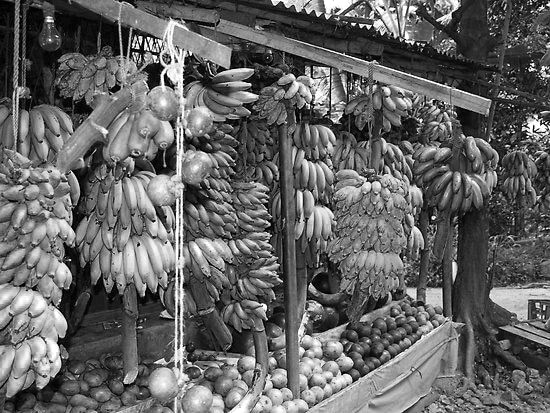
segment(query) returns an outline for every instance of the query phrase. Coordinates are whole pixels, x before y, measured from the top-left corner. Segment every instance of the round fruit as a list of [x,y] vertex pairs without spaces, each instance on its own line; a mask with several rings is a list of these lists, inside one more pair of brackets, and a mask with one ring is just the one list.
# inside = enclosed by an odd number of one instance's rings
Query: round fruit
[[303,413],[307,412],[308,409],[309,411],[309,405],[306,400],[302,399],[295,399],[293,400],[297,407],[299,413]]
[[344,373],[348,371],[353,368],[353,361],[350,357],[344,356],[336,360],[339,366],[341,372]]
[[367,375],[370,371],[370,367],[365,363],[359,370],[359,374],[360,372],[361,376],[363,376]]
[[395,318],[396,326],[398,327],[406,323],[406,316],[402,315],[400,315]]
[[[253,411],[264,412],[269,412],[273,406],[270,398],[264,394],[264,395],[260,396],[255,408]],[[259,407],[259,409],[255,409]]]
[[241,374],[241,380],[245,382],[249,387],[253,385],[252,384],[254,379],[254,370],[247,370]]
[[205,369],[203,374],[205,379],[215,382],[217,378],[223,374],[223,371],[218,367],[207,367],[209,368]]
[[386,320],[387,330],[388,332],[396,328],[397,328],[397,324],[394,318],[389,318]]
[[237,368],[238,372],[242,374],[246,371],[250,370],[254,370],[254,369],[256,365],[256,361],[255,357],[249,356],[243,356],[238,360],[237,364]]
[[149,377],[149,390],[152,396],[162,402],[165,402],[176,396],[179,390],[177,378],[173,371],[170,369],[163,366],[152,371]]
[[233,385],[233,378],[229,377],[224,374],[224,375],[218,377],[214,383],[214,388],[215,392],[225,397],[234,386]]
[[185,371],[185,373],[191,380],[199,378],[201,375],[202,374],[200,368],[199,368],[196,366],[189,366]]
[[299,383],[300,391],[306,390],[308,387],[308,377],[302,374],[299,374]]
[[212,169],[212,161],[207,153],[200,151],[188,150],[184,153],[181,165],[182,180],[189,185],[198,185],[209,175]]
[[182,411],[192,413],[207,413],[209,410],[213,402],[213,395],[211,391],[207,388],[201,385],[195,385],[187,390],[181,400],[181,405]]
[[416,321],[411,321],[409,324],[409,325],[411,328],[411,330],[413,333],[417,331],[419,327],[419,323]]
[[281,405],[283,403],[284,399],[282,391],[278,389],[274,388],[265,393],[271,400],[273,406]]
[[316,403],[316,396],[314,392],[310,389],[306,389],[301,392],[301,399],[305,401],[307,403],[308,407],[309,408],[313,407]]
[[301,361],[300,361],[298,366],[299,368],[299,373],[302,374],[308,378],[313,374],[313,368],[311,364],[307,362]]
[[386,350],[384,350],[381,355],[380,358],[380,362],[383,364],[387,362],[391,359],[391,357],[390,353]]
[[432,319],[434,320],[431,320],[431,324],[432,324],[434,328],[438,327],[440,324],[436,319]]
[[355,359],[354,362],[353,369],[360,371],[365,364],[364,360],[361,358],[357,359]]
[[322,373],[321,373],[325,379],[327,383],[329,383],[333,380],[334,376],[334,374],[330,371],[326,371],[324,369]]
[[382,318],[378,318],[373,321],[372,327],[375,328],[379,329],[381,332],[382,333],[387,332],[387,326],[385,320]]
[[379,338],[382,334],[382,331],[378,328],[373,327],[371,330],[371,338],[374,337],[378,336]]
[[308,383],[310,387],[318,386],[322,388],[327,384],[327,383],[326,379],[322,373],[314,373],[309,379]]
[[335,361],[330,360],[332,361],[327,361],[327,362],[323,364],[322,369],[325,371],[329,371],[335,376],[339,373],[340,369],[338,363]]
[[323,387],[318,386],[314,386],[309,389],[314,393],[316,401],[316,405],[317,404],[319,403],[324,399],[325,393],[323,389],[324,385]]
[[394,339],[393,335],[390,333],[384,333],[381,337],[382,340],[386,340],[390,343],[388,344],[392,344]]
[[294,397],[292,392],[289,388],[285,387],[281,389],[280,390],[283,397],[283,401],[288,401],[293,400]]
[[323,347],[323,354],[327,359],[331,360],[335,360],[342,355],[343,351],[344,351],[343,347],[341,343],[335,340],[330,340],[326,342],[325,343]]
[[147,96],[147,105],[155,117],[159,119],[159,120],[168,121],[175,119],[179,111],[179,101],[173,89],[167,86],[158,86],[150,90]]
[[210,112],[207,108],[202,107],[198,107],[189,111],[186,115],[186,127],[192,137],[201,137],[208,133],[212,129],[213,125],[213,119]]
[[230,409],[231,409],[237,405],[242,399],[246,393],[246,392],[239,388],[232,388],[227,395],[224,400],[225,402],[225,406]]
[[439,306],[435,306],[434,309],[435,313],[441,315],[443,314],[443,310],[441,306],[437,305]]
[[314,338],[309,335],[304,335],[301,341],[301,347],[302,347],[306,350],[310,349],[314,344]]
[[283,401],[282,407],[285,409],[286,413],[299,413],[299,409],[296,403],[292,400],[288,400],[284,402]]
[[359,371],[355,369],[351,369],[348,373],[351,377],[353,382],[354,381],[357,381],[361,376],[360,372]]
[[272,374],[271,379],[273,386],[274,387],[279,389],[287,386],[287,377],[285,374],[277,373],[276,374]]
[[286,408],[281,405],[275,405],[270,409],[270,413],[286,413]]
[[147,194],[154,206],[170,206],[175,204],[177,192],[177,183],[172,180],[168,175],[160,174],[159,175],[152,177],[147,186]]
[[370,326],[366,324],[362,324],[358,329],[357,332],[360,338],[370,336],[371,332],[371,326]]
[[317,354],[314,348],[309,348],[311,349],[305,350],[303,357],[311,358],[312,359],[316,358],[316,354]]
[[391,344],[388,348],[387,350],[389,353],[391,357],[395,357],[399,352],[400,349],[398,345],[394,344]]
[[[345,330],[342,334],[342,336],[352,342],[357,342],[359,338],[359,337],[358,333],[354,330]],[[345,337],[344,335],[345,333]]]
[[392,306],[390,310],[390,315],[391,317],[395,317],[402,313],[400,308],[396,306]]

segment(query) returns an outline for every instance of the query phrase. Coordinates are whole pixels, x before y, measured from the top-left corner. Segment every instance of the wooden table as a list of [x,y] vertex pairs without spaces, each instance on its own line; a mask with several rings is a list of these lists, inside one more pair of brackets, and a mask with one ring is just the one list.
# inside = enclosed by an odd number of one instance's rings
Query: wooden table
[[540,320],[529,320],[524,322],[520,322],[516,324],[500,327],[500,330],[512,335],[531,341],[544,346],[550,348],[550,332],[546,331],[544,327],[544,322]]

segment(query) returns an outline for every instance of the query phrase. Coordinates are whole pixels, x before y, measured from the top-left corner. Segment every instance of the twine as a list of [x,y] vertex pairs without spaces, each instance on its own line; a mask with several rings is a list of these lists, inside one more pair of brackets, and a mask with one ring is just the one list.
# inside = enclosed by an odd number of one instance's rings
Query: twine
[[370,138],[372,136],[373,122],[374,117],[373,96],[373,62],[369,61],[367,66],[368,86],[368,90],[369,100],[367,104],[367,124]]
[[17,151],[19,121],[19,107],[20,89],[19,82],[20,60],[20,49],[21,45],[20,34],[21,6],[21,0],[15,0],[14,5],[14,31],[13,54],[13,82],[12,105],[12,116],[14,140],[13,145],[13,150]]

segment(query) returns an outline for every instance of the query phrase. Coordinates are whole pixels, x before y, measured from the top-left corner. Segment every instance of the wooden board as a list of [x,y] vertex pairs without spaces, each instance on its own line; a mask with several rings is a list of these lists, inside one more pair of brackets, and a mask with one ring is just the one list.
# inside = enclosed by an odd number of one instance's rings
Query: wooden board
[[505,326],[498,328],[501,330],[516,336],[518,336],[523,338],[534,342],[550,348],[550,338],[544,338],[536,334],[526,331],[515,326]]
[[[205,27],[201,31],[206,35],[215,39],[215,31],[292,54],[319,63],[365,77],[369,75],[370,66],[369,62],[331,50],[280,35],[276,33],[254,29],[246,26],[222,19],[214,31]],[[385,83],[394,85],[477,113],[488,115],[492,100],[463,91],[390,68],[373,62],[372,66],[373,79]]]
[[546,339],[550,339],[550,332],[547,331],[543,329],[538,328],[535,326],[531,325],[528,323],[519,323],[515,325],[515,327],[527,332],[531,333]]
[[[120,20],[121,24],[149,34],[161,39],[163,38],[168,25],[168,21],[152,15],[142,10],[137,9],[127,2],[120,2],[112,0],[72,0],[72,3],[78,5],[99,15],[112,22],[117,22]],[[173,41],[174,45],[198,55],[215,63],[225,68],[230,68],[232,50],[228,47],[191,31],[184,27],[174,26]]]
[[136,5],[137,7],[152,14],[158,15],[166,17],[170,16],[172,18],[211,24],[217,24],[220,18],[220,13],[216,10],[211,10],[180,4],[170,4],[165,2],[149,1],[137,0]]

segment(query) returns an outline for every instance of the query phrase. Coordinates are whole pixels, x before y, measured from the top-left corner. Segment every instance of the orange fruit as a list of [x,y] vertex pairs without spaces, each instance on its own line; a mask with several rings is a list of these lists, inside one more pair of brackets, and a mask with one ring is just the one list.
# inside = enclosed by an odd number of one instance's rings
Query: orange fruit
[[243,356],[238,360],[237,364],[237,368],[238,372],[242,374],[246,371],[255,369],[256,361],[255,357],[249,356]]
[[207,413],[210,409],[213,402],[213,395],[211,391],[207,388],[203,386],[199,385],[195,385],[187,390],[181,400],[181,407],[183,412],[190,413]]
[[234,386],[233,385],[233,379],[225,375],[221,375],[223,376],[218,377],[214,383],[214,388],[215,392],[225,397]]
[[313,386],[318,386],[322,388],[328,383],[323,375],[324,374],[314,373],[310,378],[308,382],[310,388],[315,387]]
[[354,364],[353,360],[349,357],[345,356],[342,356],[336,360],[341,372],[344,373],[348,371],[353,368],[353,364]]
[[232,379],[238,379],[239,377],[239,372],[236,366],[230,365],[224,365],[222,368],[222,373]]
[[213,400],[211,408],[217,407],[220,408],[224,409],[225,408],[225,404],[222,396],[218,394],[214,394],[213,396]]
[[333,389],[331,385],[332,384],[326,384],[324,388],[323,387],[324,395],[324,399],[331,397],[333,394]]
[[309,335],[304,335],[301,341],[301,347],[302,347],[306,350],[310,349],[314,344],[315,343],[313,337],[312,337]]
[[300,391],[306,390],[308,387],[308,377],[302,374],[299,374],[299,381]]
[[205,369],[203,374],[204,378],[211,381],[215,381],[217,378],[223,374],[223,371],[218,367],[207,367],[209,368]]
[[323,388],[319,386],[314,386],[309,389],[314,393],[316,400],[316,404],[321,402],[324,398],[324,393],[325,395]]
[[324,363],[322,367],[323,371],[329,371],[334,375],[332,376],[336,376],[339,372],[340,371],[338,363],[335,361],[331,360]]
[[270,413],[286,413],[286,408],[281,405],[276,405],[271,408]]
[[165,402],[176,396],[179,390],[176,374],[170,369],[165,367],[161,367],[154,370],[151,373],[149,377],[149,391],[153,397],[162,402]]
[[313,373],[313,369],[311,365],[309,363],[301,361],[300,363],[299,361],[299,373],[305,375],[308,379]]

